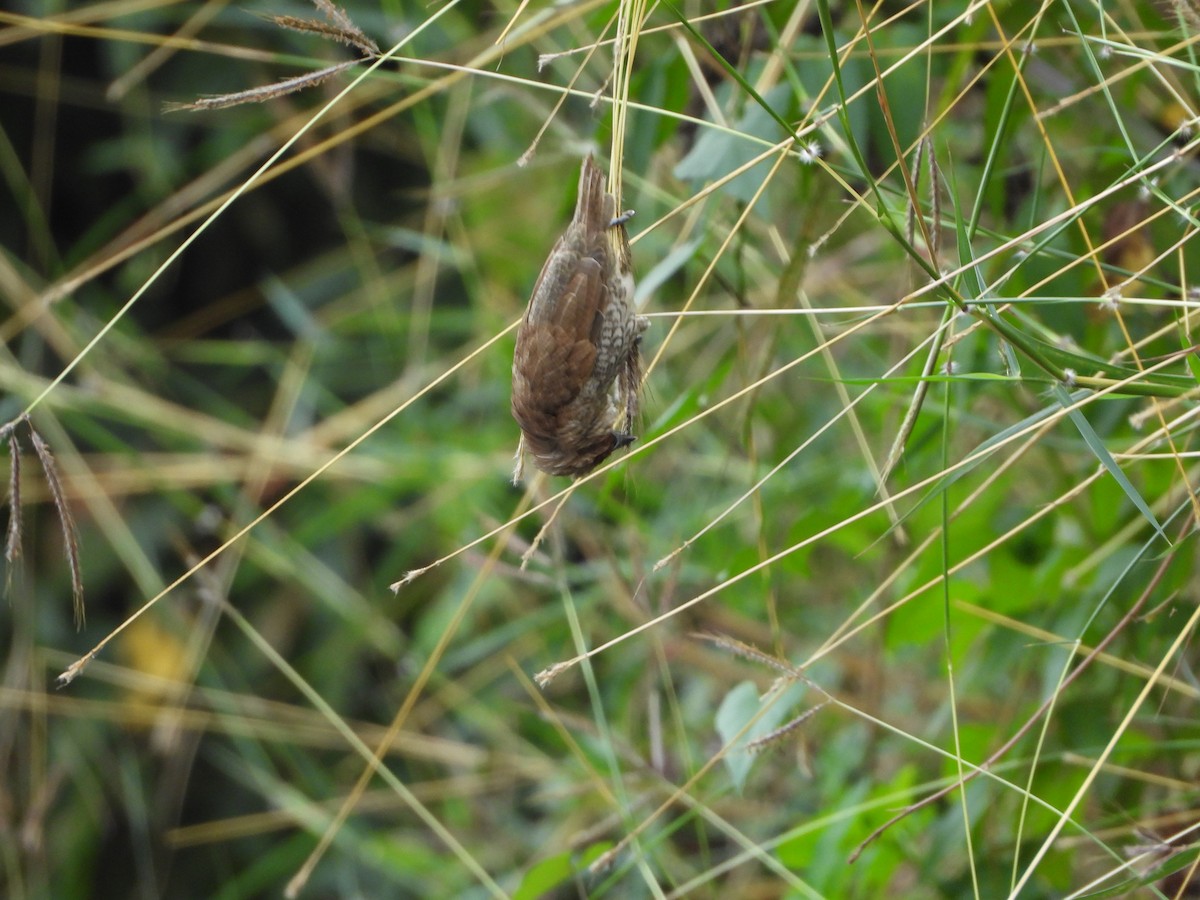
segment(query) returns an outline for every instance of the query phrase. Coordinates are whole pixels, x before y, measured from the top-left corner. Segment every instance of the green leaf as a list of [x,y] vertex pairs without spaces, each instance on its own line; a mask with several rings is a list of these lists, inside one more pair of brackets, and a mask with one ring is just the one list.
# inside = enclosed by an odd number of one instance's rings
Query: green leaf
[[[1114,478],[1127,496],[1169,546],[1170,542],[1150,508],[1113,458],[1082,412],[1078,409],[1068,410],[1068,415],[1089,447],[1104,467]],[[1074,399],[1064,386],[1060,384],[1054,387],[1055,394],[1065,409],[1070,407]]]
[[575,869],[571,860],[573,854],[569,851],[548,858],[534,864],[526,873],[517,889],[512,896],[514,900],[536,900],[570,879]]
[[1188,353],[1184,358],[1193,378],[1196,382],[1200,383],[1200,357],[1195,353]]
[[636,286],[635,299],[640,309],[643,305],[643,298],[651,295],[673,275],[681,269],[685,263],[691,259],[701,242],[701,238],[696,238],[673,249],[648,272],[639,278]]
[[[1200,856],[1200,845],[1195,845],[1172,855],[1158,865],[1136,877],[1127,879],[1118,884],[1098,891],[1080,895],[1081,899],[1095,900],[1099,898],[1132,896],[1136,888],[1151,886],[1174,873],[1195,866]],[[1195,887],[1195,878],[1189,880],[1189,885]]]
[[[674,174],[676,178],[701,182],[720,179],[761,154],[764,148],[775,142],[778,129],[773,116],[757,105],[750,105],[730,130],[707,129],[702,132],[690,151],[675,167]],[[763,171],[772,164],[770,159],[765,159],[754,168],[739,175],[723,188],[726,193],[743,202],[749,202],[762,183]],[[785,105],[791,94],[790,87],[784,83],[769,91],[763,101],[769,104]]]
[[518,887],[512,894],[513,900],[536,900],[549,894],[556,888],[566,883],[583,871],[595,860],[612,848],[613,842],[605,841],[590,845],[582,855],[572,850],[552,856],[535,863],[527,870]]
[[[746,681],[733,688],[722,701],[715,718],[715,726],[723,742],[727,745],[736,740],[723,757],[723,761],[737,789],[740,793],[756,757],[745,749],[750,742],[771,732],[779,726],[805,692],[805,685],[798,683],[790,685],[778,693],[772,692],[762,699],[754,682]],[[746,731],[737,737],[756,716],[759,716]],[[771,704],[767,709],[763,709],[764,702]]]

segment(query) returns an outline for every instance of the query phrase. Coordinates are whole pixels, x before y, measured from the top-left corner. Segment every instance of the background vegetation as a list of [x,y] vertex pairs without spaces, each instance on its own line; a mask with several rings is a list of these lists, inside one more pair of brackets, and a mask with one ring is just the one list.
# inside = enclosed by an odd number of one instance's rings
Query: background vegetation
[[[22,526],[11,536],[0,717],[0,892],[9,897],[367,897],[984,897],[1183,896],[1197,861],[1196,432],[1197,15],[1166,3],[661,3],[650,8],[635,52],[621,164],[645,312],[648,374],[639,442],[573,490],[563,478],[508,483],[518,431],[507,410],[513,331],[543,258],[571,212],[580,156],[611,154],[614,2],[543,4],[345,0],[348,17],[385,52],[306,90],[231,108],[165,111],[164,105],[261,87],[361,55],[319,34],[283,29],[269,15],[325,19],[301,1],[16,2],[0,13],[0,333],[0,421],[9,421]],[[87,622],[74,628],[62,502],[74,513]],[[112,634],[65,688],[55,679]],[[377,749],[381,770],[354,794]]]

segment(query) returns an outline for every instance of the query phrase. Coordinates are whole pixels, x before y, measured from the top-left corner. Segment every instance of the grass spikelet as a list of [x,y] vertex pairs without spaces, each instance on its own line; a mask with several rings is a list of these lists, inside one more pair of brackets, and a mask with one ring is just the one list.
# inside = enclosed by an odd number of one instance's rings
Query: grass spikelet
[[47,483],[59,520],[63,535],[65,552],[70,573],[72,586],[74,619],[77,629],[82,628],[85,621],[84,599],[76,528],[51,451],[36,429],[29,425],[33,446],[46,478]]
[[798,678],[802,676],[802,672],[777,657],[766,653],[748,644],[726,636],[713,633],[695,633],[693,637],[713,644],[736,656],[753,661],[779,672],[786,678]]
[[378,45],[360,30],[351,24],[349,28],[316,20],[284,15],[268,16],[268,20],[280,27],[295,31],[315,34],[345,45],[355,47],[366,57],[376,57],[381,54]]
[[760,737],[748,743],[745,748],[749,753],[756,754],[776,744],[788,736],[792,734],[821,709],[830,703],[826,700],[816,706],[795,717],[783,725]]
[[339,73],[358,64],[361,60],[350,60],[319,70],[305,73],[273,83],[237,92],[206,97],[187,103],[171,103],[166,105],[166,111],[202,110],[222,109],[249,103],[260,103],[318,85]]
[[12,566],[21,555],[22,533],[20,482],[21,484],[21,458],[19,445],[15,435],[10,431],[8,438],[10,457],[9,501],[10,513],[6,539],[5,557],[9,565],[8,576],[11,580]]

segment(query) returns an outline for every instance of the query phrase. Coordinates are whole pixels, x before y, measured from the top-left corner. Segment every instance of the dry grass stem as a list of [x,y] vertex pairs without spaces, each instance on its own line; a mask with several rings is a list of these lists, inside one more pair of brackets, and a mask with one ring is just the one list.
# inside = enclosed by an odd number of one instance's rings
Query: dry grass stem
[[[859,885],[919,886],[929,899],[1145,891],[1175,897],[1196,873],[1194,707],[1187,652],[1200,626],[1191,516],[1200,511],[1198,315],[1200,92],[1193,74],[1198,2],[931,5],[750,2],[740,6],[595,0],[482,8],[459,0],[373,9],[336,0],[175,5],[137,0],[0,13],[6,108],[19,139],[0,158],[13,221],[0,252],[9,485],[6,687],[0,693],[0,767],[19,773],[0,803],[23,839],[7,843],[0,893],[64,894],[59,872],[123,896],[306,894],[343,882],[388,895],[843,896]],[[566,157],[597,156],[619,210],[635,206],[635,306],[653,309],[643,369],[623,368],[613,396],[647,395],[614,420],[639,440],[577,482],[513,471],[509,384],[534,253],[560,234]],[[362,865],[359,834],[419,850],[417,865]],[[126,852],[145,835],[166,835],[140,865],[113,868],[95,846]],[[72,648],[66,591],[82,628],[85,585],[90,652]],[[158,116],[164,97],[204,116]],[[120,771],[119,791],[93,774]]]

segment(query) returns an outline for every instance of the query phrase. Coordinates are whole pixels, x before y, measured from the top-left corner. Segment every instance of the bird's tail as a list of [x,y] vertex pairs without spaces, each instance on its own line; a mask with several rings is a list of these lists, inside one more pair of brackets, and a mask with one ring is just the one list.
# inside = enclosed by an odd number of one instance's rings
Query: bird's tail
[[589,233],[602,233],[610,227],[615,215],[615,199],[605,191],[605,176],[595,163],[593,158],[590,154],[583,161],[580,175],[577,204],[574,216],[574,222],[585,226]]

